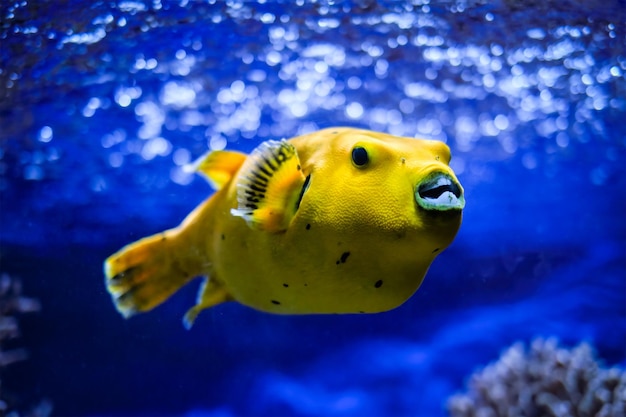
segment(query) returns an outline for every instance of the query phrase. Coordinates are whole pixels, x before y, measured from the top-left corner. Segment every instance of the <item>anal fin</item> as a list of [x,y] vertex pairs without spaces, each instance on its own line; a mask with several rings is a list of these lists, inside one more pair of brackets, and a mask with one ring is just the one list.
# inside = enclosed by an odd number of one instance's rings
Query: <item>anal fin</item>
[[224,302],[233,300],[233,298],[223,285],[221,285],[216,279],[206,278],[205,279],[199,291],[196,305],[189,309],[186,313],[183,319],[184,326],[188,329],[190,329],[199,313],[203,310]]

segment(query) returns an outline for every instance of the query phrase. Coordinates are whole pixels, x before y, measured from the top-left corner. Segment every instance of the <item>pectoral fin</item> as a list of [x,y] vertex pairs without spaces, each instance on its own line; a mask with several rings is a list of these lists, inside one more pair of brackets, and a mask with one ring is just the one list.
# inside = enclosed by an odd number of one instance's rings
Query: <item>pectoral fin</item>
[[275,141],[271,140],[262,143],[252,153],[243,165],[237,180],[237,196],[238,208],[230,210],[232,215],[244,218],[251,228],[271,232],[281,232],[286,230],[296,212],[306,179],[302,172],[300,162],[295,147],[287,141]]

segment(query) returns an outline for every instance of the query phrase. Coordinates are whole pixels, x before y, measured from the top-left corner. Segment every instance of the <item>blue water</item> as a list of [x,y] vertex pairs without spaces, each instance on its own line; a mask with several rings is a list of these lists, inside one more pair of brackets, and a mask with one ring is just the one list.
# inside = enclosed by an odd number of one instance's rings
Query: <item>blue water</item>
[[[21,345],[30,351],[30,359],[3,369],[2,386],[15,394],[18,408],[49,398],[57,415],[300,416],[443,416],[447,397],[463,390],[470,374],[498,357],[501,351],[516,341],[530,342],[535,336],[557,337],[564,346],[591,342],[605,366],[626,365],[626,10],[624,1],[468,2],[254,2],[58,1],[2,1],[0,37],[0,272],[21,278],[24,294],[41,300],[42,312],[20,317]],[[463,225],[453,245],[437,258],[419,291],[403,307],[379,315],[282,317],[265,314],[231,303],[203,312],[190,332],[183,329],[181,317],[194,302],[197,284],[190,285],[154,312],[125,320],[117,313],[103,285],[102,260],[136,238],[174,226],[213,190],[202,180],[182,168],[209,149],[251,150],[263,140],[288,137],[335,125],[357,126],[399,135],[433,138],[447,142],[453,153],[452,165],[465,188],[467,203]]]

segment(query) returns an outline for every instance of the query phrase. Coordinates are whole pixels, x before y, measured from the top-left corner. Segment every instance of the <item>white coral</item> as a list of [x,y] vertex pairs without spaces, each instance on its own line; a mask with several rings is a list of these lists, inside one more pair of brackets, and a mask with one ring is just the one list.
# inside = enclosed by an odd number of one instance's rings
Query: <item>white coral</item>
[[536,339],[527,353],[521,343],[515,344],[502,354],[500,359],[472,376],[468,393],[452,396],[448,402],[448,409],[452,417],[537,417],[542,416],[565,417],[626,417],[626,372],[621,369],[602,369],[594,357],[591,347],[586,342],[570,350],[559,348],[555,339]]

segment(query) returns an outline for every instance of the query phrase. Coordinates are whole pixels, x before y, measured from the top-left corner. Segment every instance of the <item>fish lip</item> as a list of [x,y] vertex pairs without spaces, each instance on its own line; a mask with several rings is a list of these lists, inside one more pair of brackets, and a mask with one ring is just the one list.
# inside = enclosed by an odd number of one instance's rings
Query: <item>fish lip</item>
[[415,198],[418,205],[426,210],[448,211],[453,210],[463,210],[465,203],[463,189],[456,179],[444,172],[437,171],[430,174],[415,187]]

